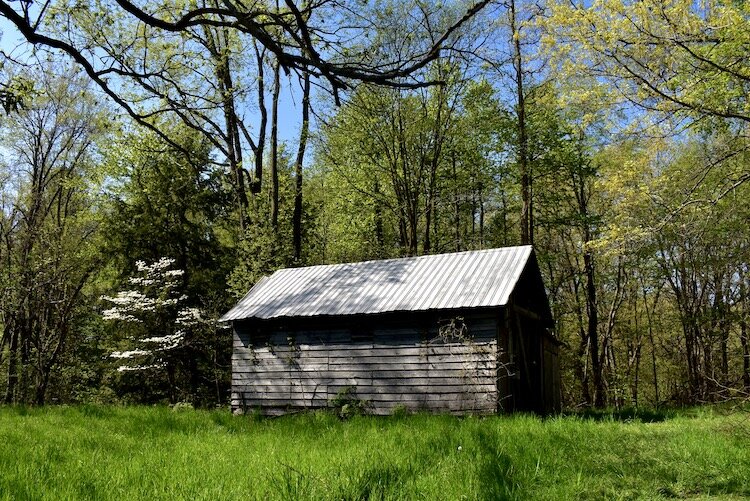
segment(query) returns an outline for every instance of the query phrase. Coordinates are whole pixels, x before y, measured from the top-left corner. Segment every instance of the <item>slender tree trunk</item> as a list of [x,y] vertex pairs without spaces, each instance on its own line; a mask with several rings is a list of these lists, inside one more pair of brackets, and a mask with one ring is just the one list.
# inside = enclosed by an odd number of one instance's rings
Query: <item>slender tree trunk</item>
[[722,306],[720,310],[719,332],[720,338],[721,364],[722,388],[729,384],[729,346],[728,348],[731,327],[732,327],[730,319],[728,315],[728,305],[724,297],[721,301]]
[[[729,384],[729,353],[728,347],[730,327],[729,321],[725,319],[722,323],[720,336],[721,336],[720,342],[721,350],[721,374],[722,380],[721,382],[722,388],[724,388]],[[721,389],[722,393],[726,393],[724,389]]]
[[509,239],[508,233],[509,233],[508,227],[507,214],[507,195],[503,189],[501,196],[501,206],[502,210],[501,213],[501,217],[502,239],[503,245],[508,245]]
[[476,223],[477,205],[476,192],[472,188],[471,195],[471,240],[474,241],[476,233]]
[[29,379],[31,352],[31,326],[32,320],[30,316],[30,310],[26,310],[28,312],[24,314],[25,320],[20,338],[20,359],[18,383],[17,396],[16,401],[29,402]]
[[703,365],[704,369],[702,375],[701,373],[702,384],[704,388],[703,392],[703,396],[706,397],[711,401],[715,401],[716,397],[716,383],[715,372],[713,360],[712,345],[710,338],[702,336],[700,336],[703,350]]
[[636,356],[635,363],[635,375],[634,379],[633,402],[633,406],[637,408],[639,403],[638,401],[638,397],[640,377],[641,353],[641,342],[639,338],[635,355]]
[[[212,352],[212,371],[216,400],[217,404],[223,402],[222,394],[221,389],[221,375],[224,371],[221,370],[219,362],[219,350],[215,347],[219,346],[219,343],[215,343]],[[214,329],[218,330],[214,325]]]
[[228,53],[226,46],[228,36],[226,30],[221,31],[205,28],[204,33],[207,47],[213,56],[214,64],[214,71],[222,97],[222,109],[225,123],[224,140],[226,147],[226,155],[229,165],[239,213],[240,230],[244,232],[247,225],[247,211],[249,203],[245,186],[242,153],[242,148],[240,140],[240,126],[236,111],[233,81]]
[[18,287],[21,297],[16,306],[16,311],[13,312],[8,359],[8,375],[5,399],[5,403],[16,403],[25,399],[25,370],[28,361],[31,314],[34,309],[29,306],[31,299],[29,295],[34,288],[31,273],[31,256],[38,236],[41,217],[39,213],[42,196],[42,188],[40,182],[35,181],[40,177],[38,173],[39,168],[34,166],[32,198],[31,209],[26,220],[26,231],[21,248],[21,257],[19,261],[20,275]]
[[659,405],[660,400],[659,395],[659,390],[657,366],[656,347],[654,336],[654,331],[653,327],[654,317],[653,313],[657,306],[661,288],[657,289],[656,295],[653,308],[650,311],[648,304],[648,299],[646,287],[643,285],[642,290],[645,310],[647,317],[649,339],[651,346],[651,352],[652,372],[654,388],[654,401],[655,405]]
[[170,404],[174,404],[177,402],[176,381],[176,373],[174,365],[172,362],[168,362],[166,367],[167,373],[168,391],[168,395]]
[[427,198],[425,206],[425,228],[423,249],[425,254],[431,253],[432,245],[430,234],[432,217],[436,217],[434,213],[436,208],[435,201],[435,196],[437,177],[437,173],[441,158],[444,135],[443,120],[443,108],[445,105],[445,87],[442,86],[438,88],[438,98],[439,100],[435,117],[433,132],[432,149],[429,166],[429,178],[428,183]]
[[602,369],[599,348],[597,298],[596,296],[595,269],[594,258],[590,250],[584,251],[584,266],[586,278],[586,301],[588,317],[587,334],[589,341],[594,389],[594,403],[595,407],[600,408],[604,407],[605,403],[604,387],[602,373]]
[[585,292],[585,289],[580,282],[579,269],[580,267],[578,259],[572,258],[566,248],[564,252],[567,263],[567,270],[571,277],[570,284],[570,292],[574,301],[573,307],[577,323],[577,329],[579,338],[579,342],[574,364],[576,375],[581,385],[581,393],[583,400],[583,404],[587,407],[591,405],[592,401],[589,380],[589,365],[588,363],[590,342],[588,336],[586,328],[586,323],[584,318],[585,300],[582,296]]
[[481,181],[480,181],[477,188],[478,190],[479,214],[479,240],[480,248],[484,248],[484,240],[485,212],[485,203],[483,195],[483,185]]
[[429,254],[432,249],[432,241],[431,237],[432,223],[432,219],[434,216],[435,207],[434,186],[434,179],[430,183],[431,185],[428,191],[428,200],[426,201],[425,224],[423,250],[424,254]]
[[50,375],[49,371],[45,371],[38,375],[37,382],[35,386],[35,398],[34,400],[36,405],[41,406],[45,404],[46,392],[49,380]]
[[406,220],[403,208],[399,212],[398,222],[399,234],[399,243],[401,250],[408,249],[407,225]]
[[589,354],[589,342],[585,330],[581,329],[579,333],[579,338],[580,340],[577,353],[576,373],[581,385],[581,391],[585,406],[587,407],[591,405],[592,401],[589,380],[588,362]]
[[741,310],[739,315],[740,321],[740,340],[742,348],[743,363],[742,375],[743,387],[746,393],[750,396],[750,340],[748,336],[748,325],[747,321],[749,313],[748,306],[747,288],[744,264],[740,267],[739,276],[740,288],[739,286],[740,299],[739,301]]
[[628,375],[630,375],[631,367],[633,368],[633,376],[631,388],[631,406],[638,408],[639,375],[641,354],[641,327],[639,322],[640,314],[638,307],[639,298],[637,294],[634,294],[633,307],[633,316],[635,339],[635,343],[629,341],[628,354]]
[[302,228],[303,182],[303,165],[309,130],[310,85],[310,77],[309,73],[305,72],[303,78],[302,120],[299,144],[295,166],[295,192],[293,222],[293,232],[294,258],[295,262],[300,262],[302,253]]
[[527,135],[523,64],[518,17],[515,0],[508,0],[510,26],[513,40],[513,56],[514,78],[516,89],[516,106],[517,120],[516,124],[518,140],[517,159],[520,171],[522,207],[520,223],[521,229],[521,245],[533,244],[533,233],[531,229],[533,225],[533,216],[531,210],[531,178]]
[[743,362],[742,377],[743,387],[746,392],[750,391],[750,341],[748,338],[748,327],[746,319],[744,317],[740,322],[740,339],[742,348]]
[[260,114],[260,120],[258,137],[254,153],[254,167],[255,171],[254,178],[252,185],[252,193],[257,194],[261,193],[263,174],[263,161],[265,146],[266,131],[268,119],[268,113],[265,102],[265,48],[259,49],[256,42],[254,42],[257,66],[257,92],[258,106]]
[[411,207],[409,217],[409,256],[414,256],[418,255],[418,240],[419,236],[417,209],[416,207]]
[[713,340],[715,334],[718,338],[720,355],[719,367],[720,375],[710,374],[709,380],[712,387],[711,392],[720,394],[722,399],[728,382],[729,368],[729,361],[728,348],[729,332],[731,325],[728,315],[728,305],[725,296],[723,273],[719,269],[713,275],[714,289],[710,333],[712,334],[707,340],[709,356],[712,356]]
[[441,243],[439,227],[439,215],[437,209],[437,204],[433,199],[433,206],[434,204],[432,222],[433,232],[433,236],[432,245],[433,249],[441,249]]
[[383,211],[381,199],[380,185],[376,177],[373,188],[374,196],[374,214],[375,236],[377,257],[381,258],[385,257],[385,245],[384,230]]
[[271,134],[271,175],[272,179],[271,196],[271,223],[274,231],[278,231],[279,203],[279,196],[278,147],[278,104],[280,92],[280,63],[276,61],[273,68],[274,83],[272,101]]
[[682,318],[683,332],[685,340],[685,346],[688,376],[688,383],[690,394],[690,398],[694,400],[698,399],[699,388],[698,379],[697,381],[698,368],[696,367],[695,358],[694,336],[692,326],[687,318]]
[[5,394],[4,401],[7,405],[15,402],[16,387],[18,383],[18,359],[19,345],[18,332],[14,328],[10,335],[10,342],[8,356],[8,365],[6,393]]
[[187,362],[189,373],[190,392],[192,399],[192,403],[197,406],[203,405],[199,398],[200,377],[200,373],[198,365],[198,360],[201,355],[200,350],[192,348],[188,350],[188,356],[189,358]]
[[455,150],[451,150],[451,160],[454,190],[453,191],[455,218],[455,249],[457,252],[462,250],[461,245],[460,222],[460,196],[458,186],[457,162]]

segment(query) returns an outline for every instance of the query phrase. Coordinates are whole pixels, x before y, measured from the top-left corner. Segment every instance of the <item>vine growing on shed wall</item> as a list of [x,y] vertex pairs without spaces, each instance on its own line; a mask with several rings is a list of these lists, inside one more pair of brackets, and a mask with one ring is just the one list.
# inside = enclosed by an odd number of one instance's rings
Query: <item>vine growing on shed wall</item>
[[[457,356],[462,362],[462,374],[461,381],[465,388],[465,393],[473,402],[474,408],[480,409],[482,403],[493,397],[489,394],[472,389],[483,384],[479,375],[480,369],[490,369],[485,365],[493,359],[485,358],[493,353],[490,343],[477,343],[465,321],[464,317],[458,316],[439,321],[437,337],[433,340],[448,347],[450,356]],[[500,382],[502,369],[510,376],[510,368],[500,361],[501,350],[497,345],[494,363],[495,363],[496,375],[494,380],[496,385]],[[461,350],[457,353],[453,351],[454,347],[468,348],[468,350]]]

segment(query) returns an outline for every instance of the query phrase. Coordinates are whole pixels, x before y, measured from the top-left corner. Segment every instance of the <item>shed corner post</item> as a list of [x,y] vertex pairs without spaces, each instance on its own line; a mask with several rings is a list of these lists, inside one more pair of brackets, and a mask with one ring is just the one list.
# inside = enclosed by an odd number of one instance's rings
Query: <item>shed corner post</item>
[[504,307],[500,307],[497,316],[497,344],[496,355],[497,359],[496,368],[496,385],[497,391],[496,414],[506,413],[513,410],[513,397],[510,391],[510,380],[511,376],[510,367],[512,362],[511,357],[511,338],[509,328],[509,309],[507,305]]

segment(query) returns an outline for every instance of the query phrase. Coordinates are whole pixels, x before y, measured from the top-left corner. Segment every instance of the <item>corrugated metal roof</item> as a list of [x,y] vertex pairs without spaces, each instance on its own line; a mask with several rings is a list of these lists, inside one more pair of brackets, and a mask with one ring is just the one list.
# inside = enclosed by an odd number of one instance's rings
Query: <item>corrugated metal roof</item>
[[365,262],[282,269],[260,280],[221,320],[225,321],[249,318],[268,319],[282,317],[306,317],[310,316],[368,314],[401,311],[421,311],[443,309],[487,307],[505,305],[532,253],[532,246],[519,246],[494,249]]

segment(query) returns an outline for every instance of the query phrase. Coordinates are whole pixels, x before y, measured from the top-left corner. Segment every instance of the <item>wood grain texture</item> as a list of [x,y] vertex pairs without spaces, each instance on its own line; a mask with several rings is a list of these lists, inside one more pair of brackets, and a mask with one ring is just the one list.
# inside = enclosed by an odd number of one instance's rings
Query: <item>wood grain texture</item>
[[495,318],[484,313],[476,318],[465,318],[463,334],[469,338],[446,335],[438,323],[415,322],[402,327],[393,324],[357,326],[353,328],[338,328],[334,325],[318,329],[267,326],[243,329],[235,325],[232,364],[232,407],[247,410],[258,409],[262,414],[275,415],[307,409],[324,408],[341,392],[354,387],[357,398],[367,401],[368,410],[374,414],[388,414],[399,405],[411,410],[457,413],[493,413],[498,407],[498,372],[497,323]]

